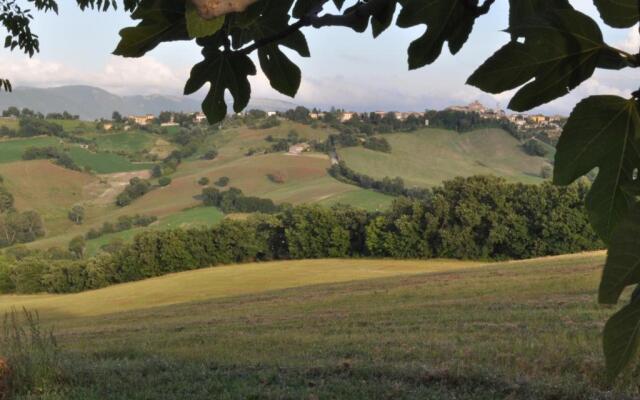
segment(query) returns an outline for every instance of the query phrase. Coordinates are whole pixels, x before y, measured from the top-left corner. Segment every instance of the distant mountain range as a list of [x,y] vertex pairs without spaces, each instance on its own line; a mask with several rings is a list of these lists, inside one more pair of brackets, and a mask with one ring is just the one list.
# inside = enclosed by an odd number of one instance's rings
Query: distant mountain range
[[[157,114],[162,111],[194,112],[201,110],[201,101],[191,97],[156,95],[149,95],[119,96],[97,87],[77,85],[48,88],[17,87],[10,93],[0,92],[0,111],[12,106],[20,108],[27,108],[44,113],[67,111],[84,119],[92,120],[102,118],[110,118],[114,110],[124,115]],[[278,100],[256,98],[251,101],[248,108],[261,109],[267,111],[282,111],[295,107],[295,104]]]

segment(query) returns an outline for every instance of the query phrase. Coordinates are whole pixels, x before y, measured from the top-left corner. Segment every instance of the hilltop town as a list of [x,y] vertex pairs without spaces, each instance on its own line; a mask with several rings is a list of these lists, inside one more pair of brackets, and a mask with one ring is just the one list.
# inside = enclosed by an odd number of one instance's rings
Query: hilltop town
[[[476,114],[481,120],[499,122],[509,122],[519,131],[533,131],[544,132],[553,141],[559,137],[565,117],[556,115],[509,113],[499,108],[489,108],[477,100],[467,105],[455,105],[438,112],[449,112],[469,114]],[[420,120],[424,126],[430,126],[429,114],[435,112],[431,110],[418,112],[377,111],[369,112],[359,112],[336,109],[329,111],[323,111],[316,109],[309,110],[304,107],[298,107],[299,112],[307,115],[309,119],[316,121],[323,121],[328,119],[346,123],[356,120],[377,119],[389,118],[404,122],[410,119]],[[163,127],[179,126],[185,119],[184,115],[180,121],[175,116],[179,113],[166,112],[165,115],[156,116],[152,114],[142,115],[131,115],[122,120],[133,125],[144,126],[154,124],[158,124]],[[199,124],[204,123],[207,119],[203,112],[189,113],[187,119],[190,123]],[[287,112],[267,110],[263,110],[266,117],[273,117],[282,116]],[[113,126],[112,121],[103,121],[104,130],[110,130]],[[234,115],[241,117],[248,115],[252,110],[248,110]]]

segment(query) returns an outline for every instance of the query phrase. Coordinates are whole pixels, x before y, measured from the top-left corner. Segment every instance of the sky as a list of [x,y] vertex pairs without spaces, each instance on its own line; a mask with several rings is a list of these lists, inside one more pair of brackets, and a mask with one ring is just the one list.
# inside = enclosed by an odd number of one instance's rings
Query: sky
[[[416,111],[439,108],[479,100],[491,107],[505,107],[513,93],[489,95],[465,84],[467,77],[489,56],[508,41],[509,37],[503,30],[508,26],[508,1],[497,0],[490,14],[479,19],[467,44],[456,56],[451,56],[446,48],[436,64],[408,72],[406,49],[410,43],[424,32],[425,26],[408,29],[392,28],[374,40],[369,30],[362,35],[341,27],[304,29],[313,57],[303,58],[294,53],[288,54],[302,68],[303,78],[298,95],[292,99],[275,92],[261,73],[251,79],[254,97],[286,100],[311,107],[315,106],[326,108],[333,106],[355,111],[375,110]],[[17,52],[0,51],[0,75],[11,80],[14,85],[44,87],[78,84],[97,86],[117,94],[158,94],[180,96],[192,65],[201,59],[198,46],[191,42],[164,43],[141,59],[125,59],[111,54],[119,39],[118,30],[135,24],[124,11],[113,12],[79,11],[73,1],[63,0],[59,14],[36,14],[33,29],[40,37],[41,52],[30,58]],[[638,87],[638,72],[631,70],[622,71],[600,71],[568,95],[533,111],[568,114],[577,101],[586,96],[596,94],[613,94],[627,96]],[[593,18],[601,25],[607,43],[634,53],[640,48],[640,36],[637,28],[615,30],[604,27],[591,0],[572,0],[573,5]],[[199,92],[194,97],[203,97],[205,93]]]

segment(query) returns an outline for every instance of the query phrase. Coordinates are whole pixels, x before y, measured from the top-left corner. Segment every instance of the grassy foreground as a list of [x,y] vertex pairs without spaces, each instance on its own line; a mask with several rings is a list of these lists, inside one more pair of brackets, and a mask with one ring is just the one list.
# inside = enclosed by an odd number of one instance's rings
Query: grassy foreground
[[613,391],[606,391],[599,339],[604,320],[614,311],[597,306],[594,295],[604,258],[602,252],[536,260],[485,265],[435,261],[326,260],[242,265],[189,272],[75,295],[55,296],[0,297],[0,310],[15,306],[39,309],[46,324],[54,324],[63,352],[64,378],[58,392],[47,389],[37,398],[62,399],[186,399],[297,398],[518,399],[633,399],[638,389],[629,376]]

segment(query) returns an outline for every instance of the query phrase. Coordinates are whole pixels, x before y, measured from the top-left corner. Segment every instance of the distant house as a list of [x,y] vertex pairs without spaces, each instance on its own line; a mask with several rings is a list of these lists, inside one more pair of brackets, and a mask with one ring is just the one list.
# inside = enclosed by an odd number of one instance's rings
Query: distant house
[[354,116],[357,114],[353,112],[343,112],[340,117],[340,122],[345,122],[349,121],[354,118]]
[[207,119],[206,115],[202,112],[197,112],[196,114],[195,112],[193,119],[195,123],[202,123],[202,122],[207,120]]
[[395,112],[393,113],[396,119],[400,121],[406,121],[409,117],[414,116],[412,117],[420,118],[424,116],[424,113],[420,112]]
[[301,143],[293,145],[289,148],[289,154],[292,155],[300,155],[304,152],[308,151],[312,148],[311,147],[308,143]]
[[314,120],[319,120],[324,118],[325,117],[325,113],[324,112],[320,112],[316,113],[315,112],[311,112],[309,115],[310,118]]
[[146,114],[148,115],[140,116],[131,116],[127,118],[135,123],[135,124],[143,126],[147,125],[155,120],[156,118],[155,116],[151,114]]
[[275,111],[268,111],[267,114],[268,117],[275,116],[277,115],[277,112]]
[[109,131],[113,129],[113,123],[103,123],[103,125],[102,126],[105,131]]

